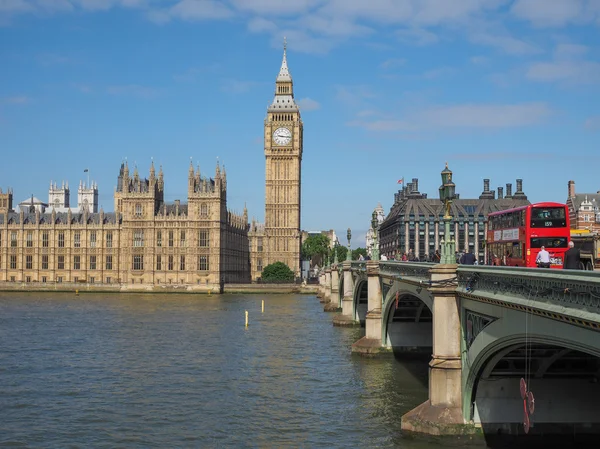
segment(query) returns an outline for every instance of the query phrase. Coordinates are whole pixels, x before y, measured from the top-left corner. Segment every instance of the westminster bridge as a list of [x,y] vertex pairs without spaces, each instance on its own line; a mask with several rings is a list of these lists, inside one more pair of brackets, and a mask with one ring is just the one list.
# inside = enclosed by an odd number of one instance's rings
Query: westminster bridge
[[333,319],[335,325],[362,325],[365,329],[364,337],[352,345],[352,352],[370,356],[392,352],[400,357],[407,352],[422,352],[432,354],[429,366],[429,400],[402,417],[402,428],[408,431],[440,435],[473,433],[518,435],[526,433],[546,434],[551,433],[592,435],[600,432],[600,273],[581,271],[457,265],[387,261],[347,261],[322,270],[320,277],[320,297],[327,311],[340,311]]

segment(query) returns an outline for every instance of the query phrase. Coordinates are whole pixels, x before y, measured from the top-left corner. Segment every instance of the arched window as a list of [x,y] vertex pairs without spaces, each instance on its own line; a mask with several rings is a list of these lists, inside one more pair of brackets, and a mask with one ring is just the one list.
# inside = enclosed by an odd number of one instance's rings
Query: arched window
[[204,217],[208,216],[208,208],[207,204],[203,203],[201,206],[200,211],[200,215]]
[[143,216],[142,215],[142,205],[139,203],[138,202],[135,206],[135,215],[139,217]]

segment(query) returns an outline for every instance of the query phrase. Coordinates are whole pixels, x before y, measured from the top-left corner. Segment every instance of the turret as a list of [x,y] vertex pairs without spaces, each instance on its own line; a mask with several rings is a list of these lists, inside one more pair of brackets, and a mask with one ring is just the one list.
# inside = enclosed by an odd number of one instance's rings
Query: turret
[[188,196],[192,194],[194,191],[194,185],[195,181],[194,176],[194,171],[192,159],[190,157],[190,163],[188,173]]
[[159,168],[158,183],[158,190],[161,192],[165,191],[164,190],[164,175],[162,167],[162,164]]
[[149,177],[150,185],[153,186],[154,186],[156,181],[155,170],[154,164],[152,159],[150,168]]

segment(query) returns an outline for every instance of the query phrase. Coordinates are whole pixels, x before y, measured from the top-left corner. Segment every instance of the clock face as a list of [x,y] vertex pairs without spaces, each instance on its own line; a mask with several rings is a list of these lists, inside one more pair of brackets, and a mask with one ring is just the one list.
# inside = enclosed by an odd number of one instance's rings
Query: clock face
[[275,130],[273,134],[273,138],[274,142],[278,145],[286,145],[290,143],[292,137],[291,132],[288,128],[286,128],[282,127]]

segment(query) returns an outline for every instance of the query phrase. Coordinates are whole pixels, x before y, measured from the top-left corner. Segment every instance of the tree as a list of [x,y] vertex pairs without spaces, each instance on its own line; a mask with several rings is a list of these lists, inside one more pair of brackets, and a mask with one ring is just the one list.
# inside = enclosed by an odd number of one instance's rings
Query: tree
[[311,260],[311,265],[313,265],[313,258],[318,257],[322,260],[328,252],[330,243],[328,237],[322,234],[316,234],[312,235],[309,235],[307,239],[302,243],[302,258],[305,260]]
[[275,263],[268,265],[263,269],[262,274],[262,281],[268,283],[287,283],[294,282],[294,273],[285,263],[281,262],[275,262]]
[[348,252],[348,248],[342,245],[336,245],[335,250],[337,252],[338,262],[342,262],[346,260],[347,252]]
[[366,258],[367,254],[367,252],[366,248],[362,248],[360,247],[353,250],[352,251],[352,260],[358,260],[360,255],[364,256],[362,257],[365,258]]

